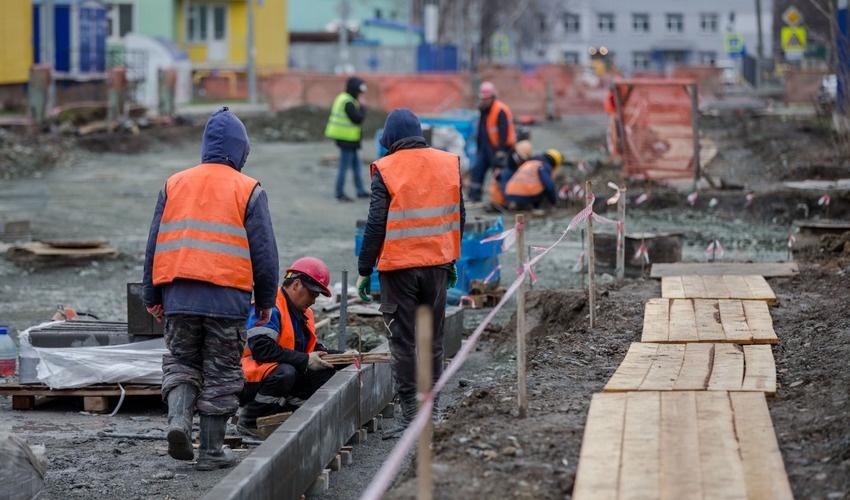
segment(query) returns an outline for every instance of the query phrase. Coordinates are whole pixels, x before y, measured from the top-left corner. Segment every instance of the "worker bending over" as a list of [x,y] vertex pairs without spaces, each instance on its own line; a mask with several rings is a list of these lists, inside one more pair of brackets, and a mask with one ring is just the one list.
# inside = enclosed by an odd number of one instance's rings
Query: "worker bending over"
[[[329,349],[316,340],[314,315],[311,308],[319,294],[330,296],[328,288],[330,273],[323,261],[314,257],[301,257],[287,269],[268,323],[260,325],[254,313],[247,320],[248,335],[246,347],[243,352],[242,365],[246,381],[240,397],[243,407],[239,415],[238,430],[255,436],[257,418],[283,411],[288,402],[291,407],[297,407],[336,373],[333,365],[321,359],[325,354],[342,352]],[[353,350],[349,354],[358,354]]]
[[534,156],[522,164],[516,172],[505,185],[505,200],[509,209],[516,210],[524,210],[540,208],[545,200],[554,206],[557,200],[557,190],[554,180],[554,173],[561,164],[562,160],[561,153],[555,149],[548,149],[541,155]]
[[490,184],[489,192],[490,196],[490,208],[500,207],[504,208],[508,206],[504,196],[505,186],[512,176],[527,159],[532,156],[533,150],[532,143],[528,140],[522,140],[516,143],[514,151],[510,154],[504,167],[497,167],[493,173],[493,180]]

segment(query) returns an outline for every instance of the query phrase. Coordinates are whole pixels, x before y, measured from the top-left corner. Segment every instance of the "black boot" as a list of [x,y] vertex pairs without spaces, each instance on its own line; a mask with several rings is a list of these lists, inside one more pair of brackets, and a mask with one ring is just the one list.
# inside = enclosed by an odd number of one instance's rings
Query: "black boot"
[[189,461],[194,459],[194,453],[192,445],[192,421],[197,390],[192,384],[184,384],[174,387],[167,396],[168,410],[168,431],[167,435],[168,445],[168,453],[172,458]]
[[231,449],[227,446],[223,444],[225,435],[226,426],[229,416],[227,415],[202,415],[200,419],[200,447],[196,466],[196,470],[207,471],[234,466],[236,462],[235,457]]
[[383,433],[382,439],[386,440],[400,437],[415,418],[417,413],[417,403],[415,394],[399,394],[399,400],[401,408],[401,415],[397,418],[393,427]]

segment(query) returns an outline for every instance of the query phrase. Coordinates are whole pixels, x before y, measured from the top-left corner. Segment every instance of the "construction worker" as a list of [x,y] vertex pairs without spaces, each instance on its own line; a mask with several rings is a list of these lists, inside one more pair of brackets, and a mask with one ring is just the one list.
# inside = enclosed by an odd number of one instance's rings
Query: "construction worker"
[[[299,258],[287,269],[268,323],[258,324],[260,318],[253,312],[247,321],[248,336],[242,359],[242,367],[246,381],[240,399],[243,405],[239,417],[238,430],[255,436],[257,418],[283,411],[287,405],[297,407],[334,375],[334,366],[321,359],[328,353],[338,353],[342,351],[329,349],[317,341],[314,316],[311,308],[319,294],[330,297],[328,286],[331,277],[328,268],[320,259],[310,256]],[[357,351],[347,351],[353,355]]]
[[472,168],[469,190],[469,198],[471,202],[482,202],[482,192],[487,172],[490,168],[504,167],[516,143],[516,132],[514,126],[512,113],[508,106],[496,98],[496,89],[492,82],[486,81],[479,86],[479,118],[477,140],[478,149],[475,162]]
[[533,151],[532,143],[528,140],[522,140],[517,142],[513,152],[509,156],[505,166],[496,168],[493,174],[493,182],[490,183],[489,191],[490,197],[489,201],[491,208],[496,207],[508,207],[504,197],[504,190],[506,184],[520,166],[532,155]]
[[362,127],[366,114],[366,108],[361,102],[361,96],[367,91],[367,86],[361,78],[351,77],[346,81],[346,90],[337,95],[332,105],[331,112],[325,130],[325,136],[335,141],[340,153],[337,177],[335,187],[335,198],[341,202],[350,202],[354,200],[346,195],[344,190],[347,171],[351,169],[357,198],[369,198],[369,193],[365,190],[361,177],[361,160],[358,152],[361,145]]
[[[372,192],[369,212],[359,255],[357,289],[361,299],[370,303],[370,277],[376,265],[379,273],[381,302],[380,310],[388,333],[396,391],[401,405],[401,419],[382,436],[386,439],[400,436],[415,416],[417,407],[415,312],[420,305],[429,306],[433,315],[432,361],[434,382],[442,375],[444,359],[443,342],[447,290],[457,285],[457,272],[454,261],[460,257],[460,247],[465,218],[459,156],[432,148],[426,144],[418,118],[409,109],[397,109],[389,113],[379,143],[389,150],[387,155],[371,164]],[[435,396],[433,417],[439,421],[441,413]]]
[[245,338],[245,320],[251,308],[253,293],[258,324],[267,324],[274,304],[279,273],[278,252],[269,212],[267,195],[258,182],[241,172],[247,160],[250,146],[244,124],[225,107],[209,117],[203,135],[201,164],[170,176],[159,194],[147,242],[143,275],[143,303],[159,323],[165,317],[164,337],[169,353],[163,356],[162,395],[168,406],[168,453],[174,459],[193,460],[192,419],[195,407],[200,415],[200,444],[196,468],[200,471],[228,467],[235,463],[233,452],[223,445],[227,420],[238,410],[238,396],[244,383],[240,360]]
[[512,209],[525,210],[533,208],[540,208],[544,200],[555,206],[557,199],[557,190],[554,180],[554,172],[562,163],[562,154],[557,149],[547,149],[543,155],[534,156],[524,163],[520,167],[505,185],[505,198],[508,208]]

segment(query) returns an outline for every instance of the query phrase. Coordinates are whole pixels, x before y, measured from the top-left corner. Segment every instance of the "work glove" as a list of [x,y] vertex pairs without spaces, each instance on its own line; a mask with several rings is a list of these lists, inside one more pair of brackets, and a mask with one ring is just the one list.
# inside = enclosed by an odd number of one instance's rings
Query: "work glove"
[[157,305],[149,306],[146,308],[149,313],[154,316],[157,323],[162,323],[162,319],[164,315],[163,307],[162,304],[155,304]]
[[359,276],[356,285],[358,293],[359,298],[365,302],[368,303],[372,301],[371,296],[369,295],[371,287],[371,276]]
[[448,270],[447,289],[453,289],[457,284],[458,280],[458,276],[456,267],[453,262]]
[[308,354],[308,362],[307,369],[311,371],[315,371],[324,369],[329,368],[333,368],[333,365],[321,359],[327,353],[324,351],[315,351]]
[[272,309],[268,308],[264,309],[256,308],[255,313],[258,318],[254,324],[254,326],[261,326],[266,325],[270,321],[271,317]]

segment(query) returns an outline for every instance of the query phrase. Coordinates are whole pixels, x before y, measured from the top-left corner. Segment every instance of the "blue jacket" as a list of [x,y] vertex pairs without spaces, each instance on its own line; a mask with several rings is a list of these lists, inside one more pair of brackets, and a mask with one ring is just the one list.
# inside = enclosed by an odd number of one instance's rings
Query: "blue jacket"
[[[167,199],[166,191],[164,186],[160,191],[150,228],[146,251],[143,275],[143,301],[146,307],[162,304],[166,315],[180,314],[198,316],[243,319],[247,318],[251,310],[252,293],[234,288],[224,287],[201,281],[189,280],[177,280],[161,286],[154,286],[152,280],[153,261],[160,224]],[[244,215],[254,279],[254,298],[258,307],[262,309],[274,307],[279,277],[278,252],[270,215],[267,194],[258,183],[253,192]],[[202,143],[202,163],[226,164],[240,172],[244,166],[251,146],[243,123],[225,107],[210,116],[205,128]]]
[[[544,188],[543,192],[535,196],[523,196],[509,195],[505,194],[505,202],[510,205],[513,204],[519,209],[539,208],[546,199],[553,207],[557,201],[557,188],[553,178],[553,172],[551,159],[543,153],[529,158],[529,160],[540,160],[542,165],[538,170],[539,177]],[[501,189],[504,193],[508,179],[501,180]]]

